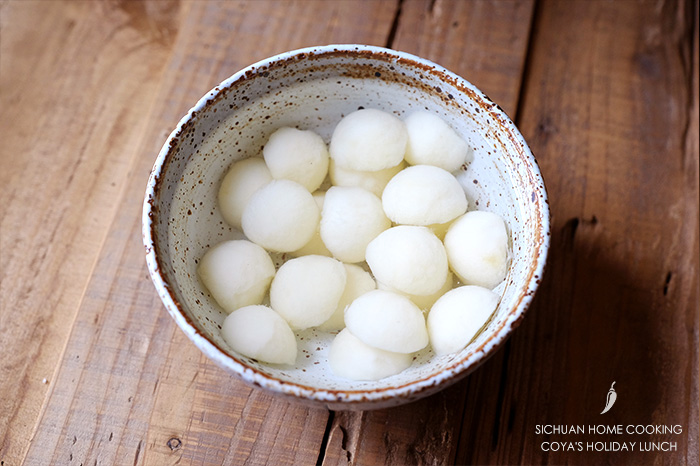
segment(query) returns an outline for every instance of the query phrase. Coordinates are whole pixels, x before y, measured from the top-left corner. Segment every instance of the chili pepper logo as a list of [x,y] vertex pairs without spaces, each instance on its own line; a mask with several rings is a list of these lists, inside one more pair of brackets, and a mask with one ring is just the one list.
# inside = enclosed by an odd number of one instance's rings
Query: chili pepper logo
[[604,410],[599,414],[603,414],[609,411],[612,407],[616,400],[617,396],[617,395],[614,389],[614,385],[616,382],[614,381],[611,386],[608,392],[607,397],[606,404]]

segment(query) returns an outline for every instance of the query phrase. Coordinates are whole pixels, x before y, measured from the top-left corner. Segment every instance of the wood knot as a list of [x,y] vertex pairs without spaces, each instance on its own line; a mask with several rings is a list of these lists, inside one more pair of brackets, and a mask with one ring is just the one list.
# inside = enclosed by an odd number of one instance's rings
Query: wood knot
[[178,438],[176,437],[172,437],[174,438],[170,438],[167,442],[167,446],[173,451],[180,449],[182,445],[182,441]]

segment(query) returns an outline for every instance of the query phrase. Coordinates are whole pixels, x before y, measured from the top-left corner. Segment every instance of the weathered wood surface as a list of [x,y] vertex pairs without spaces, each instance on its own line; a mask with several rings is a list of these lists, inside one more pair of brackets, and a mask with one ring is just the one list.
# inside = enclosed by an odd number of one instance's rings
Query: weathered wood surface
[[[435,0],[357,1],[88,1],[5,0],[0,2],[0,339],[0,464],[440,464],[698,464],[698,254],[698,4],[693,1],[457,1]],[[505,346],[475,373],[439,394],[404,407],[356,413],[330,412],[289,403],[244,385],[211,364],[179,331],[161,305],[146,273],[140,237],[140,209],[145,183],[157,151],[176,122],[202,94],[243,66],[279,52],[309,45],[346,42],[385,45],[429,58],[469,79],[503,107],[518,124],[537,157],[548,188],[553,217],[551,260],[542,287],[527,317]],[[547,452],[541,445],[549,441],[676,441],[676,452]],[[681,425],[681,435],[537,435],[536,425]],[[619,401],[604,420],[599,414],[611,381],[615,381]]]

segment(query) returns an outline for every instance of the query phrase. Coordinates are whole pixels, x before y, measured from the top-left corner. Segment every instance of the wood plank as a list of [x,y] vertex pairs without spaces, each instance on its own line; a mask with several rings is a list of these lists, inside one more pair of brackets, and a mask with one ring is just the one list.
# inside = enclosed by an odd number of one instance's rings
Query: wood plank
[[502,107],[513,118],[517,108],[521,77],[525,61],[534,1],[530,0],[477,0],[465,2],[450,0],[405,0],[402,4],[400,19],[392,47],[433,61],[458,74],[476,86]]
[[383,44],[389,33],[396,4],[385,2],[230,2],[198,1],[184,4],[171,54],[155,97],[156,107],[143,114],[141,124],[145,126],[112,224],[78,313],[49,399],[24,464],[103,463],[165,464],[180,461],[201,464],[226,464],[245,461],[256,464],[315,464],[329,415],[326,410],[316,410],[274,399],[262,391],[249,388],[211,364],[181,333],[161,306],[146,272],[140,236],[140,207],[147,177],[157,152],[172,127],[197,99],[223,79],[247,64],[285,50],[321,43],[352,42]]
[[[464,77],[493,98],[512,115],[516,108],[527,49],[533,2],[487,1],[458,2],[438,1],[403,1],[393,48],[415,54],[431,60]],[[497,409],[497,394],[504,362],[504,351],[500,351],[475,374],[440,393],[406,406],[363,413],[335,413],[329,435],[324,464],[451,464],[458,452],[463,411],[468,409],[475,413]],[[475,382],[480,386],[492,386],[492,393],[480,393],[478,400],[467,396]]]
[[118,207],[114,200],[121,195],[131,160],[141,134],[139,122],[150,107],[157,81],[150,77],[157,76],[168,55],[169,44],[178,10],[173,2],[158,2],[147,25],[138,22],[138,4],[124,4],[107,10],[96,2],[31,1],[5,2],[0,6],[1,33],[0,50],[0,127],[2,131],[0,183],[0,261],[0,347],[4,348],[0,374],[0,461],[18,465],[25,452],[67,338],[80,300],[109,226]]
[[[551,258],[545,281],[528,318],[512,338],[498,407],[479,414],[466,409],[457,462],[468,464],[567,464],[698,464],[698,262],[697,21],[693,48],[694,2],[569,2],[545,1],[540,3],[518,122],[540,163],[548,189],[554,219]],[[536,435],[536,425],[681,425],[681,435]],[[675,442],[676,451],[654,453],[635,451],[602,452],[590,451],[587,442]],[[547,441],[582,441],[583,451],[545,452],[541,443]],[[601,416],[606,394],[613,380],[619,397],[612,410]],[[483,384],[467,394],[478,399],[488,396],[494,388]]]

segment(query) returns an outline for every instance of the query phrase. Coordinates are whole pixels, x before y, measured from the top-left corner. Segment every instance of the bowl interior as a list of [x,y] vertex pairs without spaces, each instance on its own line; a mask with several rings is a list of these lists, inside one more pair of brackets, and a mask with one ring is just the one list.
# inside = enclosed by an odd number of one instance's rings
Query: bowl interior
[[[184,118],[163,149],[152,175],[152,192],[147,199],[148,229],[153,240],[155,262],[151,272],[169,311],[200,348],[223,367],[242,376],[245,381],[312,399],[357,401],[401,397],[409,399],[471,371],[501,343],[521,317],[539,281],[548,242],[548,212],[544,187],[532,155],[508,117],[491,101],[465,81],[429,62],[401,53],[366,47],[324,47],[285,54],[249,67],[215,88]],[[226,239],[242,238],[242,233],[226,225],[217,207],[217,193],[222,177],[233,162],[248,157],[259,157],[267,137],[281,125],[315,130],[328,142],[335,126],[344,115],[362,107],[382,109],[402,118],[413,110],[425,109],[442,117],[470,144],[472,160],[455,174],[467,193],[470,208],[495,212],[505,218],[511,237],[511,268],[505,282],[495,290],[502,296],[497,312],[479,335],[460,353],[437,358],[429,348],[417,354],[413,365],[402,373],[374,382],[358,382],[335,377],[326,363],[329,345],[334,335],[313,329],[297,333],[300,348],[295,367],[262,364],[231,351],[219,334],[224,315],[199,280],[196,271],[198,261],[208,248]],[[287,257],[278,254],[274,259],[279,266]]]

